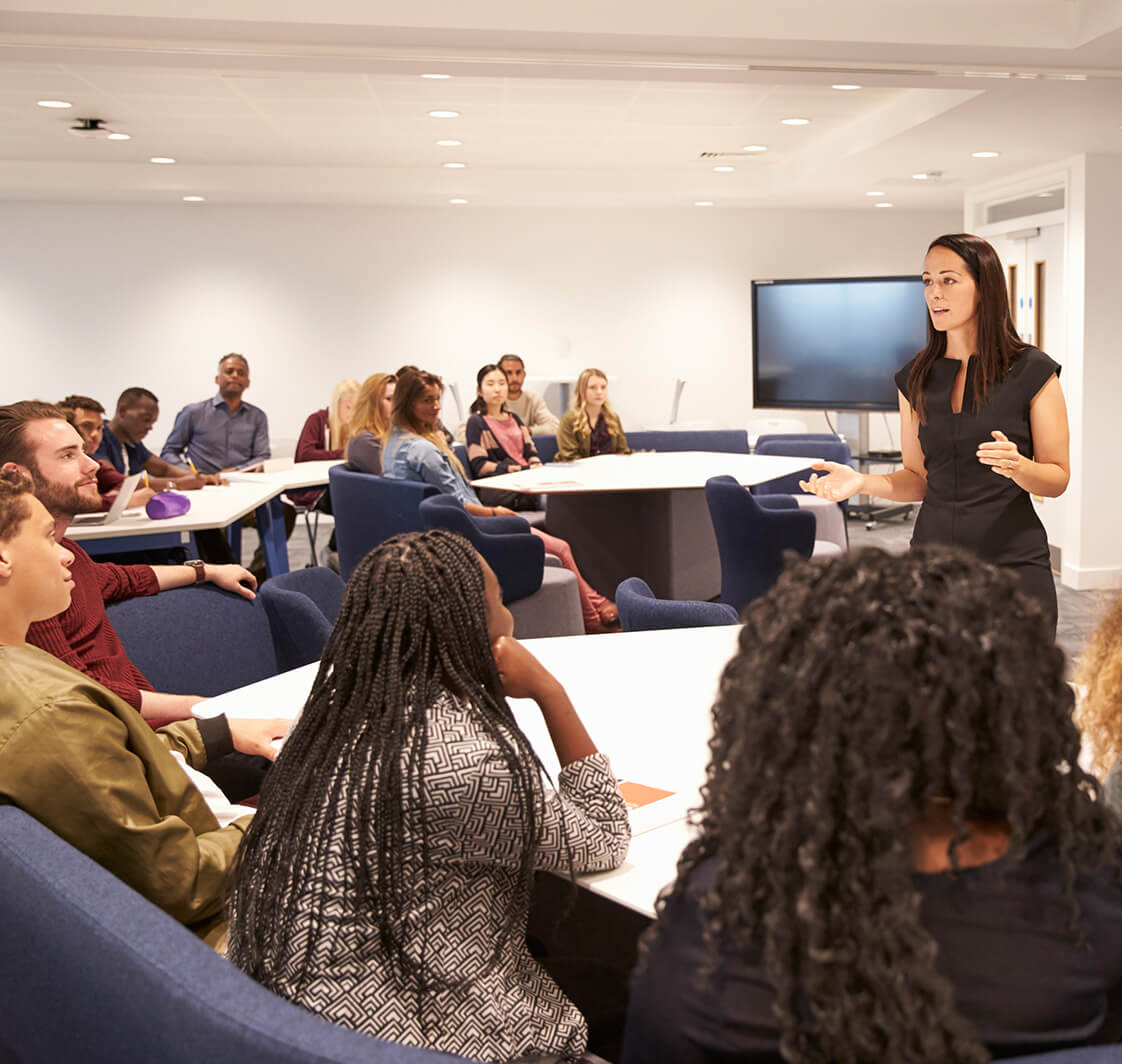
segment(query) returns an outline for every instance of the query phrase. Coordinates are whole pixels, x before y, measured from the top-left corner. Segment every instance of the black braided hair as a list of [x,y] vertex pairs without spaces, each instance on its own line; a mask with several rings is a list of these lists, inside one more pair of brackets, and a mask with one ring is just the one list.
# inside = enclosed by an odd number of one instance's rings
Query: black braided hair
[[[328,896],[314,886],[326,862],[326,847],[341,825],[357,906],[373,913],[384,954],[404,992],[415,993],[422,1022],[426,994],[443,986],[428,958],[428,928],[405,918],[407,912],[432,911],[443,902],[432,893],[425,781],[428,708],[448,692],[470,705],[482,730],[496,743],[510,771],[517,799],[507,814],[524,838],[515,904],[505,915],[488,964],[494,965],[513,936],[521,935],[528,911],[543,810],[540,761],[511,715],[488,638],[483,575],[478,556],[466,539],[444,530],[395,536],[374,549],[354,570],[307,702],[263,786],[258,810],[238,850],[229,899],[231,961],[274,991],[280,982],[297,989],[309,978],[312,958],[323,933]],[[300,912],[309,917],[306,947],[295,957],[289,944]],[[421,831],[405,835],[406,815]]]
[[1078,767],[1080,739],[1072,720],[1073,694],[1064,679],[1064,654],[1054,645],[1037,605],[1021,593],[1015,577],[948,548],[927,548],[896,556],[877,550],[854,552],[828,565],[800,562],[787,570],[770,593],[747,609],[737,652],[720,679],[698,835],[681,855],[677,880],[658,902],[659,912],[684,892],[694,867],[707,858],[716,861],[715,886],[700,897],[707,959],[699,978],[713,974],[720,952],[747,954],[761,949],[765,971],[774,988],[782,1058],[789,1062],[970,1062],[990,1059],[969,1023],[955,1010],[951,984],[935,970],[936,943],[920,922],[920,895],[914,882],[913,826],[931,799],[946,799],[956,833],[948,852],[953,874],[972,819],[1003,819],[1011,829],[1009,861],[1022,859],[1028,838],[1043,828],[1055,842],[1073,939],[1080,941],[1076,875],[1107,870],[1122,882],[1120,824],[1098,799],[1098,785]]

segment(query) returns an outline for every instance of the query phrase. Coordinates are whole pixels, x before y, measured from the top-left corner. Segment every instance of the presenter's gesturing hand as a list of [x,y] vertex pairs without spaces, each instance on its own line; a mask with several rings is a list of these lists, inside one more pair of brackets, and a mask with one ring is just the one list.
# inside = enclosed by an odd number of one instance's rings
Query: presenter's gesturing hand
[[799,485],[804,491],[835,502],[846,500],[863,491],[865,476],[849,466],[831,461],[822,461],[814,464],[811,469],[827,471],[823,477],[814,472],[807,481],[800,480]]
[[994,442],[984,442],[979,445],[977,455],[979,462],[990,467],[996,473],[1011,479],[1015,478],[1025,460],[1014,443],[1008,440],[1007,436],[999,430],[993,430],[991,434]]

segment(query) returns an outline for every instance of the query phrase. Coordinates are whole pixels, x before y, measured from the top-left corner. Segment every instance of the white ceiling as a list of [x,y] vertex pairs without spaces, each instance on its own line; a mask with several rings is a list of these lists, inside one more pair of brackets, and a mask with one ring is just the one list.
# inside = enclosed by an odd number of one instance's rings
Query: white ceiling
[[[432,206],[459,196],[478,206],[685,206],[704,199],[720,207],[783,206],[872,208],[871,188],[902,209],[957,207],[964,187],[1083,152],[1122,152],[1122,0],[944,0],[938,5],[882,0],[842,4],[813,0],[571,1],[565,4],[527,4],[522,0],[317,0],[196,0],[190,6],[165,0],[59,0],[0,0],[0,200],[173,204],[187,194],[205,195],[208,204],[372,204]],[[133,138],[118,143],[72,138],[65,130],[79,117],[97,117]],[[766,153],[718,160],[700,159],[701,152],[741,152],[746,144],[767,144]],[[50,111],[36,105],[41,98],[70,100],[71,111]],[[458,120],[431,119],[428,110],[458,109]],[[940,181],[915,181],[911,173],[942,170]],[[804,128],[782,126],[781,117],[811,118]],[[156,154],[176,157],[174,167],[147,163]],[[834,82],[859,82],[860,91],[836,92]],[[972,159],[977,150],[999,151],[997,160]],[[436,147],[439,138],[462,139],[460,148]],[[423,80],[424,72],[450,73],[449,81]],[[735,166],[734,173],[714,173],[718,162]]]

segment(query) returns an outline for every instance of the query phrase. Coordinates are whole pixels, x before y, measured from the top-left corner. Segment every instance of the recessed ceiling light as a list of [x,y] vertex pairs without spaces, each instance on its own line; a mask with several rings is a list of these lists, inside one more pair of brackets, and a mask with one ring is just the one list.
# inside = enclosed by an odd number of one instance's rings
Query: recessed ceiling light
[[763,152],[767,150],[767,146],[758,144],[750,144],[744,146],[742,150],[746,152],[755,153]]
[[1038,193],[1037,196],[1039,198],[1051,198],[1054,194],[1050,191],[1043,191],[1045,192]]
[[455,147],[462,146],[462,141],[454,139],[443,139],[435,142],[437,146],[446,147]]
[[861,89],[863,87],[858,84],[833,84],[831,87],[836,90],[843,91],[852,91]]
[[197,195],[187,195],[182,197],[184,202],[205,202],[205,197]]
[[870,190],[865,193],[866,196],[871,197],[879,197],[885,195],[884,191],[878,190]]
[[62,100],[38,100],[38,106],[53,109],[67,109],[72,107],[72,103]]
[[973,158],[994,158],[998,157],[1000,153],[993,151],[980,151],[971,153]]
[[458,205],[467,204],[469,200],[462,198],[455,198],[448,200],[449,204]]
[[912,179],[919,180],[929,180],[929,174],[925,172],[918,172],[911,175]]
[[131,139],[131,135],[121,132],[113,132],[107,135],[107,140],[120,141],[125,141]]
[[792,126],[801,126],[809,124],[810,120],[805,118],[793,117],[788,118],[781,119],[781,124]]
[[735,167],[728,165],[719,165],[714,167],[713,168],[714,172],[723,173],[735,172]]
[[451,75],[444,73],[425,73],[420,75],[424,79],[442,80],[450,79]]
[[712,201],[696,201],[694,205],[697,207],[711,207],[714,205]]
[[172,164],[176,162],[175,158],[162,156],[157,156],[153,157],[150,157],[149,162],[156,164]]
[[873,206],[877,208],[890,208],[895,205],[891,202],[883,201],[881,202],[876,202]]
[[446,168],[465,168],[466,164],[462,162],[454,161],[452,162],[446,162],[442,165]]
[[452,110],[433,110],[428,112],[428,116],[433,118],[446,119],[456,118],[460,117],[460,112]]

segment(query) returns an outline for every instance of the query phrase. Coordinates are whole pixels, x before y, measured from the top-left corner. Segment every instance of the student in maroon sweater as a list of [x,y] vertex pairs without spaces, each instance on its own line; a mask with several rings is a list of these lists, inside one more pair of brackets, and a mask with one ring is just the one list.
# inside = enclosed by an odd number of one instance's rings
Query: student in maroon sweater
[[56,521],[56,539],[73,553],[74,590],[70,607],[56,617],[32,624],[27,640],[97,680],[134,707],[148,720],[185,719],[202,696],[157,692],[129,659],[105,612],[104,604],[205,581],[253,599],[256,580],[240,565],[209,565],[197,560],[181,566],[123,566],[95,563],[78,544],[63,537],[74,514],[99,511],[102,502],[97,490],[97,463],[83,452],[82,440],[57,406],[31,400],[0,407],[0,468],[16,470],[32,482],[34,493]]

